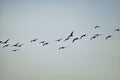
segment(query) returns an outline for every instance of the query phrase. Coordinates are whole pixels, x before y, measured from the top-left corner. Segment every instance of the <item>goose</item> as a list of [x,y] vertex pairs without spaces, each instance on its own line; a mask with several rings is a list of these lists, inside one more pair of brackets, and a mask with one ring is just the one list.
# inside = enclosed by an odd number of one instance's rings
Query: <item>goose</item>
[[59,42],[63,39],[61,38],[57,40],[54,41]]
[[74,38],[72,42],[73,43],[80,38]]
[[8,47],[10,45],[8,44],[7,44],[2,47],[3,48]]
[[94,39],[99,36],[101,36],[101,34],[95,34],[94,36],[90,38],[90,40]]
[[50,44],[47,42],[42,45],[44,46]]
[[87,35],[88,34],[85,34],[81,36],[80,39],[81,39]]
[[13,46],[17,47],[19,43],[14,44]]
[[15,49],[11,51],[17,52],[15,51],[19,51],[19,49]]
[[90,38],[90,42],[91,40],[96,38],[96,36],[94,36]]
[[100,28],[100,26],[96,26],[94,27],[95,29]]
[[59,50],[67,48],[68,47],[59,47]]
[[66,41],[70,39],[70,37],[68,37],[63,41]]
[[41,43],[45,43],[45,41],[40,41],[42,42],[38,42]]
[[120,31],[120,29],[114,29],[114,31]]
[[0,42],[1,44],[5,44],[11,39],[7,39],[5,42],[1,41]]
[[38,40],[39,39],[33,39],[35,40],[31,40],[30,42],[34,42]]
[[1,41],[0,41],[1,44],[3,42]]
[[95,37],[100,36],[103,34],[96,34],[93,36],[97,36]]
[[74,32],[73,30],[70,35],[67,37],[72,37]]
[[109,39],[109,38],[114,36],[110,35],[106,37],[105,40]]
[[17,46],[20,47],[25,44],[21,44]]

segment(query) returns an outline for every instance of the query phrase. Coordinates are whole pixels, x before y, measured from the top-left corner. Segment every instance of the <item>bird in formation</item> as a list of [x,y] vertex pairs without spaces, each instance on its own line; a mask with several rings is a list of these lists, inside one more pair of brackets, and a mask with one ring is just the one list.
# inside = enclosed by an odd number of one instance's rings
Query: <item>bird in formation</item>
[[15,50],[11,50],[14,52],[19,51],[19,49],[13,49]]
[[81,39],[87,35],[88,34],[84,34],[79,38]]
[[40,43],[45,43],[45,41],[41,41],[38,43],[42,44]]
[[8,44],[7,44],[2,47],[3,48],[8,47],[10,45]]
[[74,38],[72,42],[73,43],[80,38]]
[[112,37],[113,37],[113,35],[109,35],[104,39],[106,40]]
[[61,38],[57,40],[54,41],[59,42],[63,39]]
[[11,39],[7,39],[7,40],[3,42],[4,41],[0,41],[1,44],[5,44]]
[[39,39],[34,39],[29,42],[35,42]]
[[120,29],[114,29],[114,31],[120,31]]
[[50,44],[47,42],[42,45],[44,46]]
[[96,26],[94,27],[95,29],[100,28],[100,26]]
[[59,50],[67,48],[68,47],[59,47]]

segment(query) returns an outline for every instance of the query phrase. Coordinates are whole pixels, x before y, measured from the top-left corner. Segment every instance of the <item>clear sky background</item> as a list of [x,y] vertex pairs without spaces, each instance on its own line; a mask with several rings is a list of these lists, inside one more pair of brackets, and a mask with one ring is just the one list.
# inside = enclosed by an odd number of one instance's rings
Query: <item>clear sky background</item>
[[[6,47],[7,48],[2,48],[3,44],[0,44],[0,80],[42,80],[47,79],[51,80],[56,79],[63,79],[67,78],[75,80],[76,79],[107,79],[111,79],[115,80],[116,79],[120,80],[120,32],[114,32],[114,29],[120,28],[120,0],[0,0],[0,40],[3,41],[7,40],[9,37],[10,41],[7,43],[11,46]],[[73,38],[68,41],[64,42],[63,41],[59,42],[55,42],[55,40],[61,38],[65,39],[73,30],[74,34]],[[10,50],[17,49],[11,45],[17,43],[17,42],[26,44],[20,48],[20,51],[14,52]],[[83,33],[88,35],[84,38],[75,42],[76,43],[71,43],[72,39],[76,37],[80,37]],[[103,34],[96,39],[89,41],[92,36],[97,33]],[[42,40],[50,42],[47,46],[43,46],[38,43]],[[64,46],[68,48],[62,50],[57,50],[60,46]],[[30,43],[30,40],[37,38],[39,39],[36,42]],[[109,35],[113,35],[114,36],[107,40],[104,38]],[[101,26],[100,28],[94,29],[95,25]]]

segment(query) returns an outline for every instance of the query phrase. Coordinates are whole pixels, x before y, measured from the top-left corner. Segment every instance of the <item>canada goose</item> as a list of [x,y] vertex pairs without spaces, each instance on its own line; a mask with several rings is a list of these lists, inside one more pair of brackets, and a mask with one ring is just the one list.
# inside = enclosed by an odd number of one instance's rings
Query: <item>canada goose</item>
[[74,32],[73,30],[70,35],[67,37],[72,37]]
[[2,47],[3,48],[8,47],[10,45],[8,44],[7,44]]
[[0,41],[1,44],[3,42],[1,41]]
[[38,40],[39,39],[34,39],[29,42],[34,42]]
[[68,47],[59,47],[59,50],[67,48]]
[[66,41],[70,39],[70,37],[68,37],[63,41]]
[[57,40],[54,41],[59,42],[63,39],[61,38]]
[[87,35],[88,34],[85,34],[81,36],[80,39],[81,39]]
[[50,44],[47,42],[42,45],[44,46]]
[[93,28],[97,29],[95,28],[100,28],[100,26],[96,26]]
[[91,40],[96,38],[96,36],[94,36],[90,38],[90,42]]
[[25,44],[21,44],[17,46],[20,47]]
[[11,51],[17,52],[15,51],[19,51],[19,49],[15,49]]
[[14,44],[13,46],[17,47],[19,43]]
[[7,39],[5,42],[1,41],[0,42],[1,44],[5,44],[11,39]]
[[93,36],[97,36],[95,37],[100,36],[103,34],[96,34]]
[[120,29],[114,29],[114,31],[120,31]]
[[114,36],[110,35],[106,37],[105,40],[109,39],[109,38]]
[[80,38],[74,38],[72,42],[73,43]]
[[41,43],[45,43],[45,41],[40,41],[42,42],[38,42]]

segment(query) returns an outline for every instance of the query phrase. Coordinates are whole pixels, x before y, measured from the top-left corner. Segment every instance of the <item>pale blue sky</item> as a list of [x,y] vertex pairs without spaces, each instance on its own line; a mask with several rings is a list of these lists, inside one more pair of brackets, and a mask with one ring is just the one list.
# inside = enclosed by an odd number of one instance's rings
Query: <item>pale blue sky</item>
[[[75,78],[79,80],[81,78],[94,78],[99,79],[103,78],[114,79],[120,79],[120,68],[119,70],[120,64],[120,32],[114,32],[114,29],[120,28],[120,0],[0,0],[0,40],[4,41],[9,38],[11,40],[8,42],[10,46],[6,48],[2,48],[3,45],[0,44],[0,80],[14,80],[23,79],[28,80],[44,78]],[[65,42],[55,43],[54,40],[61,38],[65,38],[72,32],[70,31],[74,31],[74,37],[69,41]],[[26,44],[19,49],[21,50],[17,52],[13,52],[10,50],[16,49],[11,45],[16,43],[19,42]],[[80,36],[85,33],[89,35],[82,40],[76,41],[75,43],[71,43],[72,39],[76,37]],[[47,46],[43,47],[38,44],[41,40],[45,40],[51,43]],[[90,42],[89,39],[96,33],[104,34]],[[34,43],[30,43],[30,39],[31,40],[35,38],[40,39]],[[61,46],[66,46],[67,48],[63,50],[57,50]],[[107,40],[104,38],[109,35],[113,35],[113,37]],[[93,27],[97,25],[101,26],[101,28],[95,30]]]

